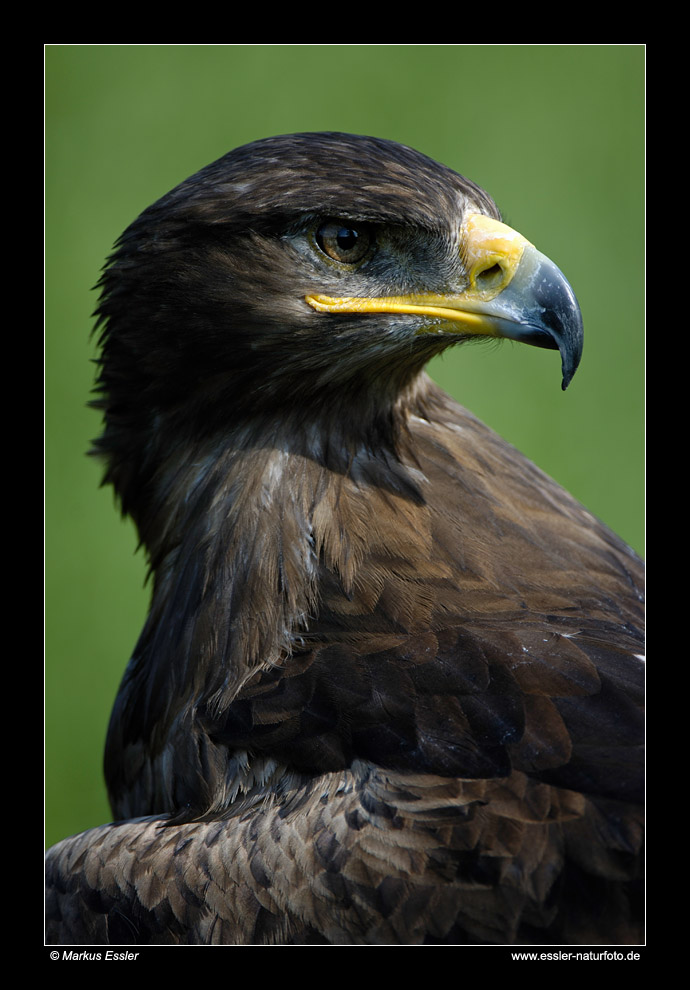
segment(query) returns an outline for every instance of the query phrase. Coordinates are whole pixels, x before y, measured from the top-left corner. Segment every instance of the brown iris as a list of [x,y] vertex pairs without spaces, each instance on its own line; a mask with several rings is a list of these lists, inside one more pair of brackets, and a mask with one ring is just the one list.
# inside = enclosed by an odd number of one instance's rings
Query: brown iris
[[346,264],[356,264],[363,260],[369,251],[373,238],[369,230],[363,225],[355,227],[339,220],[328,220],[317,229],[315,237],[319,248],[329,257],[338,262]]

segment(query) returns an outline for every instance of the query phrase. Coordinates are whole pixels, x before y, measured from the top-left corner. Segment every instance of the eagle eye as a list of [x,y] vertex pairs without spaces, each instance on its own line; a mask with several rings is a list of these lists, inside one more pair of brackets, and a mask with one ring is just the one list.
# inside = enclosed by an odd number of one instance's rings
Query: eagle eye
[[333,260],[344,264],[355,265],[361,262],[368,254],[375,238],[366,225],[353,226],[344,221],[328,220],[320,225],[316,231],[315,238],[317,244],[321,251]]

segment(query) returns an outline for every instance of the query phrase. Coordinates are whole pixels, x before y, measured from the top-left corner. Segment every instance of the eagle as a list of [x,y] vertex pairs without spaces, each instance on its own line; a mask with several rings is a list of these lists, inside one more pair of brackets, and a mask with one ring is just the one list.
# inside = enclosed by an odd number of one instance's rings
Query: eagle
[[643,724],[642,566],[634,552],[569,494],[436,386],[423,370],[432,357],[471,340],[505,338],[559,351],[564,389],[578,368],[583,322],[571,287],[555,264],[503,221],[493,200],[474,183],[412,148],[384,139],[330,132],[277,136],[240,147],[193,175],[143,212],[121,236],[100,280],[98,398],[105,426],[95,448],[124,511],[136,524],[153,575],[150,610],[115,702],[106,743],[105,772],[114,821],[58,843],[47,855],[47,943],[58,944],[430,945],[641,944],[642,936]]

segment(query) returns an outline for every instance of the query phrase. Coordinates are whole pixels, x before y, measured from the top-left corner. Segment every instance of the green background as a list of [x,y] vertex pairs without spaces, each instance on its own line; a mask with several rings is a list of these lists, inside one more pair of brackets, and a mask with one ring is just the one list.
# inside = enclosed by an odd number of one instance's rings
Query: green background
[[66,46],[46,47],[46,239],[47,243],[46,404],[47,533],[46,726],[47,843],[110,819],[100,765],[110,707],[146,612],[145,563],[131,525],[119,519],[110,490],[99,489],[100,467],[84,454],[99,429],[98,414],[86,408],[93,377],[91,319],[99,270],[116,237],[142,209],[196,170],[238,145],[273,134],[310,130],[340,130],[385,137],[411,145],[475,180],[492,194],[507,220],[563,269],[579,297],[585,324],[584,360],[568,392],[561,393],[558,354],[509,343],[455,349],[431,366],[431,373],[446,389],[551,474],[632,545],[642,551],[643,362],[643,117],[644,49],[640,46]]

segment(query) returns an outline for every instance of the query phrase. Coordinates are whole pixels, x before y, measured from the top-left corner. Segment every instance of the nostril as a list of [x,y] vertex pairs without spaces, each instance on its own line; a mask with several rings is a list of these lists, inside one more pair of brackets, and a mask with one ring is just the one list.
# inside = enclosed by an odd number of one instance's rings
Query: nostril
[[489,267],[476,274],[475,279],[476,288],[481,291],[485,291],[498,288],[504,279],[504,273],[502,268],[497,262]]

